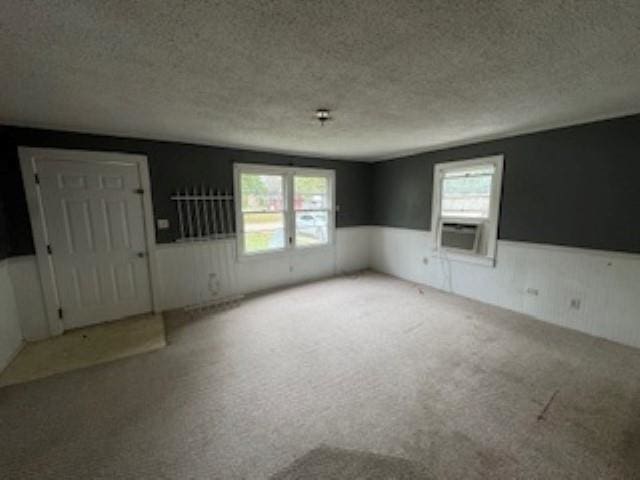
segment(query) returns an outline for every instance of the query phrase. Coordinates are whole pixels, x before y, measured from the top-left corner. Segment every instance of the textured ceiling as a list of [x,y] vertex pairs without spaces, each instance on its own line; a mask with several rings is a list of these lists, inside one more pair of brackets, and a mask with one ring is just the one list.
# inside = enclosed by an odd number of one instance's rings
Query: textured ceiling
[[[479,1],[338,0],[120,1],[84,0],[1,0],[0,11],[0,123],[314,155],[368,160],[636,112],[640,112],[640,0]],[[322,128],[312,116],[316,107],[331,107],[335,118]]]

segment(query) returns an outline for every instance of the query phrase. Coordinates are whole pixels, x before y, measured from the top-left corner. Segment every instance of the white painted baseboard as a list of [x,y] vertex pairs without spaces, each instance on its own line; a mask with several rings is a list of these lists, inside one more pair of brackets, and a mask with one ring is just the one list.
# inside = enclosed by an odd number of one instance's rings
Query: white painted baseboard
[[[492,267],[450,260],[434,255],[433,237],[430,232],[386,227],[371,227],[370,267],[378,271],[530,315],[541,320],[640,348],[640,297],[638,286],[640,275],[640,255],[541,245],[521,242],[499,241],[496,266]],[[573,309],[570,302],[575,299],[579,302],[579,307]]]
[[23,340],[15,299],[14,289],[11,280],[9,272],[9,267],[10,261],[6,259],[0,262],[0,367],[0,371],[5,368],[17,352],[21,347]]

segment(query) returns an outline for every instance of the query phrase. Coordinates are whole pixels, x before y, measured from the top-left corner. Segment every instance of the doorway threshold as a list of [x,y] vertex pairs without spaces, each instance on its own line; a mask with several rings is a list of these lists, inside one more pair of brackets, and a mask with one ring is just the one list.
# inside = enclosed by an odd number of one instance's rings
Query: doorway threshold
[[162,314],[144,314],[67,331],[62,335],[39,341],[26,343],[24,347],[0,375],[0,387],[26,382],[123,358],[153,351],[166,346],[165,328]]

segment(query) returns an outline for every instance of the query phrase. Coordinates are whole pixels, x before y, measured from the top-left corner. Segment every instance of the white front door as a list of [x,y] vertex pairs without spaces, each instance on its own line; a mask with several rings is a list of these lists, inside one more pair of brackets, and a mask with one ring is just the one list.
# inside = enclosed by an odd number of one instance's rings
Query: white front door
[[51,265],[65,329],[74,328],[151,311],[152,307],[148,258],[147,259],[143,201],[140,193],[141,183],[137,163],[122,161],[92,161],[91,152],[86,152],[86,159],[66,159],[63,154],[50,159],[45,156],[36,158],[34,167],[37,172]]

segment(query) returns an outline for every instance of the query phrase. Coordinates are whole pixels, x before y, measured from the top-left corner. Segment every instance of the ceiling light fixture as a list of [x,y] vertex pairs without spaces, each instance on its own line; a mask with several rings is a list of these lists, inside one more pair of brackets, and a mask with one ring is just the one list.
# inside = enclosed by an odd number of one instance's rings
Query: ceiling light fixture
[[324,123],[332,118],[330,114],[330,109],[320,108],[316,110],[316,117],[322,126]]

